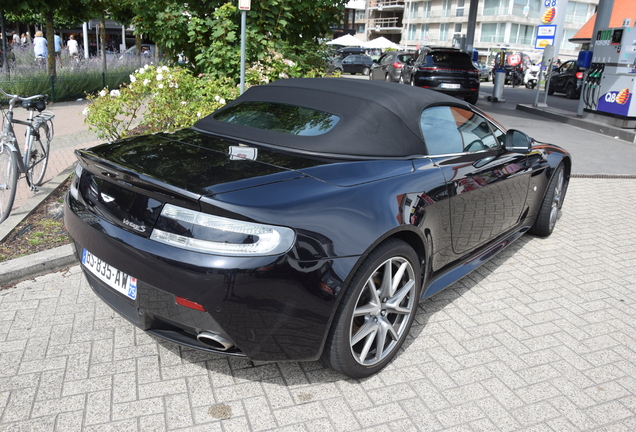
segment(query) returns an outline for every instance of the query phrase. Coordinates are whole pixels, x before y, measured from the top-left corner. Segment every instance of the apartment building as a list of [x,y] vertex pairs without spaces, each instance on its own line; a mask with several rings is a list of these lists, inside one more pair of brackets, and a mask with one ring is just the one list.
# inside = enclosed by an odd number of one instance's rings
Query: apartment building
[[[358,37],[368,40],[383,36],[394,42],[412,49],[419,45],[458,46],[461,36],[466,34],[470,0],[367,0],[366,5],[366,30],[363,35],[360,31]],[[537,26],[541,24],[540,19],[546,8],[543,0],[471,0],[478,1],[477,19],[473,46],[484,56],[492,49],[505,47],[510,50],[523,51],[540,55],[540,51],[534,49]],[[581,47],[568,41],[594,13],[599,0],[577,0],[568,2],[559,55],[564,58],[576,57]]]

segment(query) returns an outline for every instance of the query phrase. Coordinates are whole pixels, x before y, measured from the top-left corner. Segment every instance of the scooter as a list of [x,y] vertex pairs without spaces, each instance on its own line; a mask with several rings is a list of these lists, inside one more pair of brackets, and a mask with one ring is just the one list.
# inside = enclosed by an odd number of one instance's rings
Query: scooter
[[535,88],[538,82],[539,76],[540,67],[535,65],[527,67],[524,77],[524,83],[527,89],[531,89]]

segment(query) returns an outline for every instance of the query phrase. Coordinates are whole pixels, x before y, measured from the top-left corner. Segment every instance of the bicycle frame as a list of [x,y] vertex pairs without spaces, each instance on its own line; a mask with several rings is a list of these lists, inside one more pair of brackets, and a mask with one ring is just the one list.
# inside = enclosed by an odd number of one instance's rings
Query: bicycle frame
[[[11,97],[9,107],[5,115],[5,121],[3,133],[0,136],[1,143],[6,146],[17,155],[16,159],[18,166],[18,172],[25,174],[38,163],[29,165],[32,141],[32,136],[41,124],[45,124],[54,118],[54,114],[50,112],[44,111],[36,115],[34,109],[29,109],[29,115],[27,121],[18,120],[14,118],[13,110],[17,98]],[[27,127],[26,132],[24,154],[21,153],[13,126],[15,124],[19,124]],[[18,98],[21,100],[32,100],[42,97],[42,94],[27,98]],[[34,187],[30,181],[29,176],[25,176],[28,185],[32,190]],[[47,125],[46,131],[48,135],[49,130]],[[3,92],[7,96],[11,96]]]

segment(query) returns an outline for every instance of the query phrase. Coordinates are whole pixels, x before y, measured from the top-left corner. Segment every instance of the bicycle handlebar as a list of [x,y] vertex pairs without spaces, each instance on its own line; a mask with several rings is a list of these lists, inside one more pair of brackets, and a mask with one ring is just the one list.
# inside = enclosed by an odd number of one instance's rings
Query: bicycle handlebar
[[10,98],[11,102],[18,101],[25,101],[43,98],[46,104],[48,101],[48,95],[46,94],[37,95],[28,97],[25,98],[18,95],[12,95],[7,93],[2,89],[0,87],[0,93],[4,94],[6,97]]

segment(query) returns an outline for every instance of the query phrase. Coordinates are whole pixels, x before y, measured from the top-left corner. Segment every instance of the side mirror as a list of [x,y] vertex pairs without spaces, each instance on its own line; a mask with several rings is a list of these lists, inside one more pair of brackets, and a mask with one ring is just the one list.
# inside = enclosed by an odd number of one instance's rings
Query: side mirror
[[505,139],[505,149],[511,152],[522,153],[527,153],[533,150],[532,149],[533,139],[524,133],[518,130],[511,129],[507,131]]

